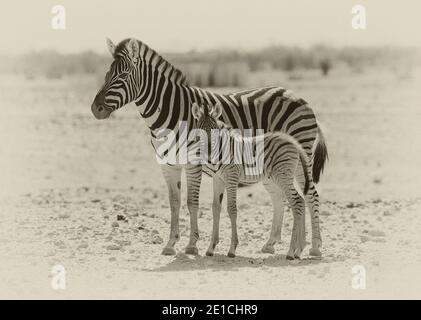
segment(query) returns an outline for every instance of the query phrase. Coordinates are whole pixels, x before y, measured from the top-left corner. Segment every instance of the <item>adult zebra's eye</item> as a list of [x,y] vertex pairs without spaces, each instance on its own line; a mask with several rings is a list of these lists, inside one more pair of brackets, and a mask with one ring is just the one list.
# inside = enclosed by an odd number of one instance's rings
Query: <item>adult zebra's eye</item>
[[127,72],[123,73],[120,75],[121,80],[122,79],[125,80],[128,78],[129,73]]

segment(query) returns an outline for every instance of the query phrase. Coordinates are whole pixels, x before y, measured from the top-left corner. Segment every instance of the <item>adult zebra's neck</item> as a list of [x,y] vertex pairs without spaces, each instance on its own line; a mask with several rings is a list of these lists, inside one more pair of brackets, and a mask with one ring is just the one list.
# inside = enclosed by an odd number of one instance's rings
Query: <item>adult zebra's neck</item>
[[169,129],[173,130],[178,126],[180,121],[188,122],[188,127],[190,130],[193,122],[191,112],[191,106],[193,102],[202,102],[205,100],[211,105],[215,103],[218,95],[200,88],[189,86],[183,73],[166,60],[155,51],[142,42],[139,42],[139,54],[140,62],[138,66],[137,88],[138,95],[135,101],[141,115],[145,120],[152,132],[158,129]]

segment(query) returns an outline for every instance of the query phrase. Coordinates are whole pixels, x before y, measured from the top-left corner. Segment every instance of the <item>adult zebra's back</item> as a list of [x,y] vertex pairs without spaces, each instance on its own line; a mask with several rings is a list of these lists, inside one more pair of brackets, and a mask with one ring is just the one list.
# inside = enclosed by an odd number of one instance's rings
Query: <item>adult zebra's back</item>
[[[92,112],[97,119],[106,119],[114,111],[131,102],[135,102],[150,129],[152,138],[162,129],[169,130],[174,133],[174,139],[164,154],[171,154],[170,150],[178,150],[186,142],[182,137],[180,122],[186,123],[187,133],[193,128],[193,118],[191,114],[192,103],[206,101],[211,107],[219,103],[223,106],[222,120],[233,128],[272,131],[283,131],[293,136],[303,147],[309,157],[313,159],[313,180],[317,183],[327,157],[327,151],[324,139],[313,112],[305,100],[293,97],[285,88],[275,87],[268,87],[228,94],[220,94],[188,85],[183,74],[147,45],[135,39],[125,39],[116,46],[108,38],[107,45],[114,59],[106,75],[104,84],[97,94],[91,107]],[[190,240],[185,253],[197,253],[196,242],[199,236],[197,222],[198,203],[201,175],[201,166],[190,164],[162,165],[163,174],[168,187],[171,212],[171,227],[170,238],[163,252],[165,254],[175,254],[174,246],[179,238],[178,221],[180,205],[180,180],[182,168],[186,169],[188,195],[187,199],[191,220]],[[157,151],[158,158],[164,156]],[[302,180],[299,175],[298,180]]]
[[328,155],[324,136],[317,122],[313,111],[304,99],[295,98],[291,92],[281,87],[267,87],[226,94],[218,94],[198,88],[193,89],[194,102],[201,102],[206,101],[209,105],[213,106],[219,103],[223,106],[222,121],[235,128],[245,130],[250,129],[254,131],[261,128],[265,132],[282,131],[294,137],[303,147],[310,158],[313,157],[313,167],[312,172],[314,181],[318,183],[322,171]]

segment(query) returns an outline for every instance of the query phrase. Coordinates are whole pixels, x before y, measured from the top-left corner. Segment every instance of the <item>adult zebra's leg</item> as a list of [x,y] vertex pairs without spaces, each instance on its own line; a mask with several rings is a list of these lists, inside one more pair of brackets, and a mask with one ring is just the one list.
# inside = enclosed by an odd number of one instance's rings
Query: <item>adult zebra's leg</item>
[[266,189],[270,195],[272,201],[273,209],[273,215],[271,231],[269,238],[266,244],[263,247],[261,252],[266,253],[274,254],[275,250],[274,245],[281,241],[281,235],[283,223],[284,209],[284,198],[282,190],[271,180],[266,180],[263,184]]
[[297,191],[294,186],[292,176],[288,175],[288,170],[286,170],[286,173],[280,173],[275,175],[274,180],[277,184],[283,191],[293,213],[293,219],[294,219],[292,232],[289,250],[287,254],[287,259],[292,260],[298,255],[299,256],[304,248],[304,244],[298,239],[302,238],[301,232],[302,232],[301,226],[303,217],[305,212],[305,204],[304,200]]
[[162,252],[163,255],[174,255],[176,254],[174,246],[179,239],[179,224],[180,200],[181,179],[182,167],[174,166],[163,165],[161,166],[164,177],[167,184],[169,195],[169,202],[171,213],[171,220],[170,235],[169,240],[167,244],[164,248]]
[[207,256],[213,256],[215,247],[219,242],[219,225],[221,209],[225,186],[224,181],[218,177],[213,177],[213,205],[212,203],[213,222],[212,235],[209,247],[206,253]]
[[199,238],[198,221],[199,197],[200,188],[202,173],[202,165],[187,165],[185,170],[186,174],[187,186],[187,204],[190,216],[190,237],[189,242],[185,250],[185,254],[189,254],[198,255],[198,249],[196,243]]
[[[304,248],[306,244],[306,240],[305,219],[305,207],[304,209],[304,213],[298,230],[301,237],[295,237],[299,242],[296,247],[305,249]],[[305,182],[305,178],[302,166],[299,162],[296,172],[295,177],[297,183],[302,193],[304,190]],[[312,159],[312,148],[314,141],[307,141],[302,144],[302,146],[305,151],[307,155],[308,159]],[[312,164],[310,160],[308,169],[310,178],[311,178],[312,168]],[[295,254],[295,258],[299,258],[301,254],[301,251],[297,251]],[[302,195],[306,198],[306,196]],[[306,202],[307,205],[307,200]]]

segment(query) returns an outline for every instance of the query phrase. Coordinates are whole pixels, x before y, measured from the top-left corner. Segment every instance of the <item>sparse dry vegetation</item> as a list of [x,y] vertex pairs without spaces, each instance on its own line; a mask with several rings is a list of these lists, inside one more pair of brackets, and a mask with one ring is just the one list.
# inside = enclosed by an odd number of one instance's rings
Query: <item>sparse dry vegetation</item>
[[[405,73],[414,63],[419,62],[419,55],[415,49],[405,48],[374,47],[370,48],[354,47],[336,48],[319,45],[308,48],[274,46],[251,52],[240,52],[232,50],[214,50],[203,52],[190,51],[185,53],[171,54],[163,54],[168,60],[178,67],[185,73],[190,84],[207,87],[240,87],[249,85],[250,74],[266,72],[281,71],[288,73],[292,73],[291,78],[300,78],[299,71],[307,70],[321,70],[322,75],[326,75],[336,68],[344,66],[353,72],[360,73],[370,66],[388,66],[401,73]],[[46,77],[52,79],[59,79],[65,76],[79,74],[92,74],[102,78],[112,59],[106,54],[100,54],[90,51],[77,54],[62,54],[55,51],[43,51],[23,55],[15,58],[1,57],[0,62],[0,73],[19,74],[24,74],[27,79],[34,79],[38,77]]]

